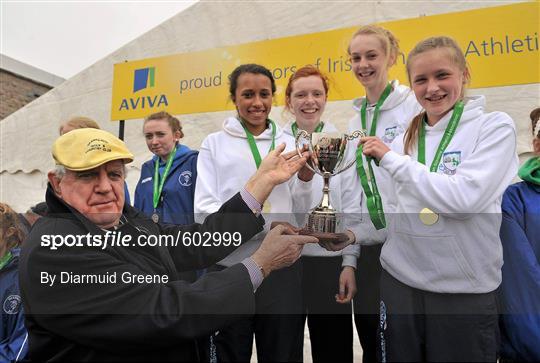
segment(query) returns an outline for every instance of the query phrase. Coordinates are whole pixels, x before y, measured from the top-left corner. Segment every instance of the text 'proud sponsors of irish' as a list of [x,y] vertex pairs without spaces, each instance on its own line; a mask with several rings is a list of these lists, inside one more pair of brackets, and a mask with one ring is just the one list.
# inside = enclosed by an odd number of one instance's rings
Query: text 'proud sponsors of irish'
[[[230,110],[235,106],[228,101],[227,76],[237,65],[245,63],[260,63],[270,69],[276,81],[278,104],[284,101],[283,93],[287,80],[295,70],[307,64],[312,64],[330,75],[335,86],[329,96],[329,100],[346,100],[360,96],[358,87],[351,80],[351,65],[346,51],[350,38],[358,27],[347,28],[262,41],[226,47],[116,64],[113,83],[112,120],[143,117],[158,110],[166,110],[174,114],[184,114]],[[396,67],[392,67],[390,77],[399,79],[403,83],[407,83],[405,61],[407,54],[418,41],[429,36],[445,34],[455,38],[465,52],[474,75],[470,88],[498,87],[540,82],[538,63],[539,42],[538,37],[538,2],[524,2],[514,4],[380,23],[399,37],[403,54],[399,56]],[[138,91],[132,87],[136,71],[140,71]],[[513,72],[508,72],[508,64],[512,64]]]

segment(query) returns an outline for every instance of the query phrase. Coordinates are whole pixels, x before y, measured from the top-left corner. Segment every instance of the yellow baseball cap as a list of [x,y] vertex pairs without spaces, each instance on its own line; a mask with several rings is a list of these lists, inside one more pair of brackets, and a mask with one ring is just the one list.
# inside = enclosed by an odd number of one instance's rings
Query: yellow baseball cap
[[82,171],[92,169],[104,164],[110,161],[123,159],[127,163],[132,162],[134,158],[133,154],[129,151],[124,142],[107,131],[91,128],[84,128],[71,131],[59,137],[54,143],[52,149],[52,154],[57,165],[61,165],[70,170],[77,171]]

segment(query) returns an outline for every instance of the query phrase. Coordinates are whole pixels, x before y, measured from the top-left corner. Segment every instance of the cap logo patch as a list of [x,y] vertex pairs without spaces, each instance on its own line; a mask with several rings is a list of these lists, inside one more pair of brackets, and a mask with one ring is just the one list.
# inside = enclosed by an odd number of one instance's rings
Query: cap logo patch
[[97,139],[92,139],[87,145],[87,150],[84,152],[87,153],[96,150],[98,150],[106,152],[110,152],[113,150],[108,146],[109,142],[103,139],[95,138]]

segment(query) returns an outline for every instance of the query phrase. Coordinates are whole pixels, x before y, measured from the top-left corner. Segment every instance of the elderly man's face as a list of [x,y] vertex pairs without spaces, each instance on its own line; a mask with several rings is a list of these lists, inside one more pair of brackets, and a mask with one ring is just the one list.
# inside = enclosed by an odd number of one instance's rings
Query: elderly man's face
[[124,203],[124,170],[123,161],[119,160],[114,160],[96,168],[85,171],[74,171],[66,170],[66,174],[60,179],[53,177],[49,177],[54,189],[59,197],[101,228],[109,228],[119,223]]

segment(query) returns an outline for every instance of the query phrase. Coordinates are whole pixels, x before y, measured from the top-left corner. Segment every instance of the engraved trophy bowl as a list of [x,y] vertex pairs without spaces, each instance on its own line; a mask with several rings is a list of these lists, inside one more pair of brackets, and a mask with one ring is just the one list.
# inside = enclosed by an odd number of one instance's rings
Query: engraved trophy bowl
[[336,132],[331,133],[325,132],[315,132],[310,134],[304,130],[299,130],[295,140],[296,148],[299,155],[307,148],[310,152],[311,156],[306,165],[312,171],[322,176],[324,182],[322,199],[318,206],[311,210],[308,216],[308,221],[305,229],[310,232],[319,233],[334,233],[339,232],[338,227],[339,223],[336,209],[331,206],[330,199],[330,192],[329,183],[330,177],[334,176],[346,170],[356,163],[355,157],[351,160],[346,160],[346,156],[350,154],[347,150],[348,143],[357,138],[367,136],[364,131],[358,130],[349,135]]

